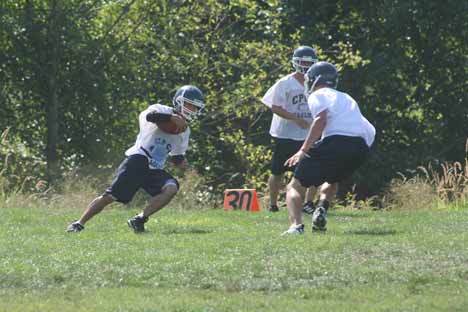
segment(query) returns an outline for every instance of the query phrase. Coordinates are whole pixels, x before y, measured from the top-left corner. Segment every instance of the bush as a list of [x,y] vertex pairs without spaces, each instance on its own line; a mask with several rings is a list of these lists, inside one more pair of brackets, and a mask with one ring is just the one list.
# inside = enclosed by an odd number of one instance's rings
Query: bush
[[[70,171],[60,179],[60,183],[50,186],[44,180],[31,177],[25,180],[19,188],[8,192],[5,191],[0,194],[0,202],[4,208],[13,207],[45,207],[57,209],[65,208],[83,211],[94,198],[103,192],[112,180],[112,173],[107,169],[100,169],[89,167],[78,170]],[[181,210],[192,209],[214,208],[222,200],[213,193],[213,188],[206,185],[206,180],[193,170],[188,170],[182,177],[178,178],[181,187],[179,192],[174,199],[169,205],[170,209],[177,209]],[[116,203],[115,206],[141,209],[145,207],[149,196],[143,191],[139,191],[130,204],[123,206]],[[6,176],[0,176],[0,187],[9,183]],[[32,190],[22,187],[36,180]]]
[[454,207],[466,205],[468,202],[468,140],[466,141],[465,154],[466,152],[464,163],[458,162],[445,162],[435,167],[430,163],[427,167],[419,167],[415,175],[409,178],[401,173],[400,178],[392,180],[391,184],[383,198],[384,208],[395,209],[417,209],[433,207],[439,204],[444,204],[452,203]]
[[45,161],[31,150],[28,145],[21,141],[11,133],[9,129],[5,129],[0,136],[0,197],[6,199],[8,195],[13,193],[32,192],[40,191],[47,187],[43,175],[46,165]]

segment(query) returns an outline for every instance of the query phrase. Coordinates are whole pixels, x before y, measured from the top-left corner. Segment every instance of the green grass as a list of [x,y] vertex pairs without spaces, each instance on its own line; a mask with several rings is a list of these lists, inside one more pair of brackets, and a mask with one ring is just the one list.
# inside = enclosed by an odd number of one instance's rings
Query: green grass
[[66,234],[64,230],[68,222],[80,214],[81,210],[49,208],[4,208],[0,208],[0,311],[297,311],[466,311],[468,304],[468,209],[406,212],[332,211],[329,215],[329,231],[325,234],[312,233],[307,218],[307,232],[304,236],[278,237],[288,227],[285,210],[273,215],[267,213],[225,212],[220,210],[184,211],[167,208],[150,220],[147,233],[137,236],[129,230],[125,222],[136,210],[115,207],[102,213],[90,222],[81,234]]

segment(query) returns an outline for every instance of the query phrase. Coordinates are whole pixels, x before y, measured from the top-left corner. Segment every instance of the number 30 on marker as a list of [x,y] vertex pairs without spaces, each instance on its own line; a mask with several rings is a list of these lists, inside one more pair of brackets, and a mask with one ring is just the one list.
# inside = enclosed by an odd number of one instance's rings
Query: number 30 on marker
[[239,210],[252,211],[252,212],[256,211],[260,211],[256,190],[254,189],[226,189],[224,192],[224,210]]

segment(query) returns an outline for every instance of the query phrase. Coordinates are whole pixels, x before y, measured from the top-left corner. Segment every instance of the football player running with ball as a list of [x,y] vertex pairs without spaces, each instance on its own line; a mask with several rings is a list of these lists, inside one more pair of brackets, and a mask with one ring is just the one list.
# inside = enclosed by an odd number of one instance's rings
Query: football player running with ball
[[[314,49],[308,46],[300,46],[293,52],[292,62],[295,72],[288,74],[276,82],[266,93],[261,101],[272,110],[273,114],[270,130],[270,134],[273,138],[274,142],[274,146],[271,169],[271,175],[268,181],[270,197],[270,202],[269,211],[275,212],[278,211],[277,201],[280,189],[282,188],[282,182],[283,176],[286,171],[293,171],[293,168],[285,166],[285,161],[297,152],[302,145],[307,135],[312,120],[312,116],[307,103],[307,99],[304,93],[304,75],[311,65],[317,62],[317,57]],[[307,200],[303,208],[305,212],[312,213],[314,208],[312,201],[315,194],[315,189],[310,189],[307,195]]]
[[292,179],[287,188],[287,205],[291,223],[290,228],[282,234],[302,234],[304,230],[301,207],[305,192],[308,187],[322,185],[320,193],[320,199],[312,217],[312,230],[326,231],[328,204],[335,192],[336,183],[348,177],[363,164],[367,157],[375,137],[375,128],[361,113],[358,105],[352,97],[345,93],[336,90],[338,79],[338,73],[335,66],[327,62],[317,62],[308,69],[305,78],[305,92],[308,96],[308,104],[313,116],[313,123],[303,144],[293,156],[286,161],[286,165],[291,166],[297,165]]
[[[145,224],[150,216],[161,209],[169,203],[179,190],[179,184],[177,180],[163,169],[168,158],[178,168],[185,169],[187,164],[184,155],[188,148],[190,132],[188,123],[199,115],[205,106],[202,92],[195,86],[187,85],[178,89],[173,100],[174,108],[159,104],[152,105],[139,114],[139,126],[140,130],[134,145],[125,152],[126,157],[119,166],[112,184],[99,196],[92,201],[82,215],[80,219],[70,224],[67,228],[67,232],[79,232],[83,230],[86,222],[99,213],[108,205],[115,201],[122,203],[129,203],[140,188],[144,189],[151,197],[147,205],[141,213],[126,221],[136,234],[145,231]],[[162,131],[157,124],[172,123],[180,130],[175,134]]]

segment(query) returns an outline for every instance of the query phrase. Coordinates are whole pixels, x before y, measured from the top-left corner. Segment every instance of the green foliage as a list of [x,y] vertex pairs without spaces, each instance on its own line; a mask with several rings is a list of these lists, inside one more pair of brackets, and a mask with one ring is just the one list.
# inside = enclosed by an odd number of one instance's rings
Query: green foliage
[[58,106],[58,129],[56,147],[62,170],[91,163],[108,166],[118,163],[137,133],[137,114],[150,103],[169,104],[176,88],[187,83],[198,85],[206,93],[207,107],[206,116],[193,126],[192,147],[189,156],[190,161],[216,192],[226,186],[264,188],[271,151],[268,129],[272,114],[259,101],[269,87],[280,77],[292,71],[289,60],[295,47],[304,43],[316,47],[320,58],[336,63],[340,71],[339,89],[347,92],[357,99],[362,111],[377,128],[377,139],[371,159],[349,184],[359,184],[371,194],[380,190],[400,171],[430,162],[463,159],[463,144],[467,136],[468,112],[466,90],[467,21],[463,14],[468,8],[467,2],[405,1],[390,0],[365,3],[342,1],[315,3],[304,1],[213,1],[167,1],[144,1],[140,0],[108,1],[7,0],[0,3],[0,124],[2,129],[9,127],[35,155],[41,155],[50,142],[49,110],[55,98]]
[[40,180],[45,170],[45,163],[41,157],[34,153],[34,150],[30,149],[25,142],[21,142],[19,138],[10,133],[10,129],[7,129],[1,133],[0,140],[0,200],[5,200],[13,194],[24,192],[33,192],[38,190],[42,190],[46,186],[45,182]]
[[[357,179],[375,189],[388,182],[398,172],[430,161],[453,160],[462,160],[464,143],[467,137],[468,109],[466,93],[462,91],[466,75],[466,57],[468,50],[466,42],[468,23],[461,12],[468,9],[468,4],[457,1],[442,2],[436,1],[397,1],[390,0],[368,3],[349,2],[341,1],[324,3],[319,6],[301,1],[292,1],[297,4],[286,10],[288,14],[288,31],[293,33],[302,28],[302,38],[321,47],[329,59],[345,63],[347,59],[352,60],[351,64],[342,67],[339,89],[346,91],[356,98],[363,112],[377,128],[377,138],[372,158]],[[355,66],[356,60],[361,66]]]

